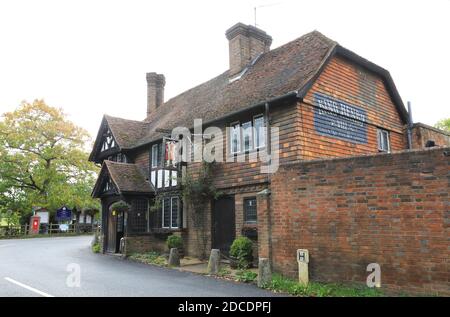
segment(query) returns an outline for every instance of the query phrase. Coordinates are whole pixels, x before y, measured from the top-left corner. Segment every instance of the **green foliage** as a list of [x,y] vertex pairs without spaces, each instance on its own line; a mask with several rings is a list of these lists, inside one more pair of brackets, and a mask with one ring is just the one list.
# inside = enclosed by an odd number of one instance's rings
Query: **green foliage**
[[167,245],[169,249],[176,248],[180,250],[183,248],[183,242],[181,237],[176,235],[170,235],[167,239]]
[[242,269],[247,268],[248,268],[252,260],[252,255],[253,251],[252,242],[249,238],[241,236],[241,237],[236,238],[233,242],[230,249],[230,254],[231,256],[236,258],[238,262],[238,267]]
[[98,168],[92,163],[88,161],[88,153],[83,149],[89,140],[88,133],[67,120],[62,110],[48,106],[41,100],[36,100],[32,103],[23,102],[15,111],[3,114],[0,120],[0,211],[7,211],[18,212],[25,218],[30,215],[32,206],[46,207],[51,213],[63,205],[80,210],[86,207],[99,208],[99,203],[91,198],[90,194],[95,181]]
[[111,210],[121,213],[119,212],[127,212],[130,208],[130,206],[126,203],[123,201],[119,201],[114,203],[111,205]]
[[236,280],[240,282],[250,283],[254,281],[257,277],[258,274],[254,272],[247,270],[241,270],[236,273]]
[[92,251],[95,253],[100,253],[101,249],[101,248],[100,244],[97,243],[92,246]]
[[129,258],[142,263],[151,264],[159,266],[166,266],[167,264],[167,260],[157,252],[153,251],[145,253],[138,253],[132,254]]
[[231,273],[231,271],[223,267],[222,266],[219,270],[218,274],[216,274],[220,277],[225,277],[230,275]]
[[153,204],[150,208],[150,212],[157,212],[162,209],[162,196],[160,195],[156,197]]
[[450,118],[445,118],[447,119],[443,119],[436,123],[435,126],[437,128],[445,131],[450,132]]
[[201,243],[200,248],[200,258],[206,258],[206,246],[208,241],[207,230],[208,230],[204,224],[207,223],[207,216],[205,211],[212,200],[217,199],[222,194],[215,187],[213,183],[212,172],[214,164],[203,161],[199,172],[194,174],[188,172],[183,179],[182,188],[182,193],[184,200],[193,212],[192,217],[193,223],[197,237],[197,240]]
[[333,283],[328,284],[312,282],[305,286],[292,279],[289,279],[278,274],[274,274],[272,278],[272,282],[266,287],[274,291],[288,293],[295,296],[304,296],[325,297],[329,296],[338,297],[370,297],[383,296],[383,293],[378,289],[370,288],[361,285],[355,286],[350,286]]
[[201,168],[198,175],[187,174],[183,181],[183,188],[182,192],[185,199],[190,202],[195,202],[195,204],[199,204],[203,205],[208,202],[212,199],[216,199],[220,196],[220,192],[216,189],[213,183],[212,172],[213,167],[214,163],[210,163],[203,161]]

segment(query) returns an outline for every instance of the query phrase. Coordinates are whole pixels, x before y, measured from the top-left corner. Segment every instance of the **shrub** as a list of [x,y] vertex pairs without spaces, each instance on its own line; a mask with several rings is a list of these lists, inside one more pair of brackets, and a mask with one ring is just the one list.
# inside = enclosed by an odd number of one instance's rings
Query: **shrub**
[[172,235],[167,238],[167,245],[169,249],[176,248],[180,250],[180,252],[183,247],[183,242],[181,237],[174,235]]
[[95,253],[100,253],[100,248],[101,250],[100,244],[97,243],[92,246],[92,251]]
[[230,249],[230,255],[235,258],[236,258],[238,263],[238,267],[242,269],[250,267],[251,263],[253,259],[252,252],[253,254],[252,242],[249,238],[245,237],[239,237],[234,240],[232,245]]
[[236,280],[240,282],[250,283],[251,282],[255,281],[255,280],[257,277],[257,273],[247,270],[242,270],[236,273]]

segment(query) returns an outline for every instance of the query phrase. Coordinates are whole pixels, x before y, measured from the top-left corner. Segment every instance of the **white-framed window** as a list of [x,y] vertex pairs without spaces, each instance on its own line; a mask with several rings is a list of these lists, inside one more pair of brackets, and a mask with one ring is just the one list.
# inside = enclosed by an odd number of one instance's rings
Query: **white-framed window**
[[151,167],[154,168],[158,167],[159,161],[159,144],[153,144],[151,150]]
[[229,138],[230,150],[230,154],[235,154],[241,152],[241,150],[248,152],[254,149],[264,148],[266,143],[265,122],[264,115],[260,114],[253,117],[253,121],[247,121],[241,124],[239,122],[235,122],[230,125],[230,134]]
[[240,130],[241,132],[239,121],[235,123],[231,124],[230,131],[230,153],[232,154],[239,153],[241,150],[241,135]]
[[389,132],[385,130],[381,129],[377,129],[377,134],[378,150],[381,152],[390,152],[390,147]]
[[253,130],[252,123],[253,122],[249,121],[242,124],[243,143],[243,147],[244,151],[245,152],[249,151],[253,149]]
[[170,170],[164,170],[164,187],[170,187]]
[[171,185],[173,186],[177,186],[178,178],[178,172],[174,170],[170,173],[172,173],[171,176]]
[[180,227],[180,206],[179,197],[167,197],[162,199],[162,226],[163,228],[167,228],[176,229]]
[[265,147],[265,141],[266,137],[265,128],[264,116],[263,115],[259,115],[254,117],[254,122],[253,122],[255,134],[254,139],[254,148],[257,149]]
[[161,170],[156,171],[158,172],[157,175],[157,188],[162,188],[163,186],[163,170],[159,169]]

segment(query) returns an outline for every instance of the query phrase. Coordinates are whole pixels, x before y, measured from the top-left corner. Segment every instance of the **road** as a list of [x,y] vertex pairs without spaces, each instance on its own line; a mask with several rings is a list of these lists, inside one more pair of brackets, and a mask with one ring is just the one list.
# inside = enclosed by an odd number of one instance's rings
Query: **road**
[[[80,236],[76,237],[66,237],[0,240],[0,296],[46,296],[50,297],[95,296],[107,297],[116,296],[159,296],[170,297],[237,296],[272,296],[272,293],[258,288],[252,285],[240,284],[171,269],[156,267],[124,260],[113,256],[92,253],[90,249],[91,236]],[[80,272],[78,280],[76,272]]]

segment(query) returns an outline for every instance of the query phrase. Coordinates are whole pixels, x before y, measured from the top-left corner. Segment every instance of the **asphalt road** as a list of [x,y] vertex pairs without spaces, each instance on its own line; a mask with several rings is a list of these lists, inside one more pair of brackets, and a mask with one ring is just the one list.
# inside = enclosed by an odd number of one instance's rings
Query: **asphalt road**
[[0,240],[0,296],[51,296],[60,297],[83,296],[164,296],[170,297],[237,296],[272,296],[272,293],[258,288],[252,285],[240,284],[171,269],[161,268],[128,261],[112,256],[97,254],[93,254],[90,249],[91,236],[80,236],[78,237],[67,237]]

